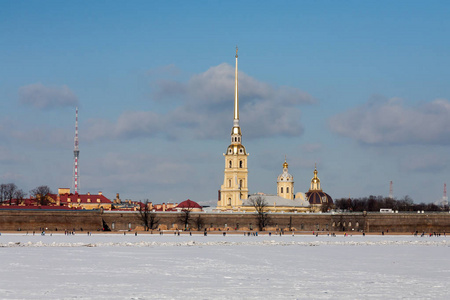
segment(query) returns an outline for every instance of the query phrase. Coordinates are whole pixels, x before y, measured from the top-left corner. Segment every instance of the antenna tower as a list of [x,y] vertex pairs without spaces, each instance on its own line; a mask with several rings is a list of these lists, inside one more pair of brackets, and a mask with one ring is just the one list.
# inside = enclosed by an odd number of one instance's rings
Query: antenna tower
[[389,197],[391,200],[393,197],[393,181],[390,181]]
[[78,194],[79,181],[78,177],[78,166],[79,150],[78,129],[78,108],[76,108],[76,119],[75,128],[74,149],[74,155],[73,176],[73,180],[72,187],[74,194]]

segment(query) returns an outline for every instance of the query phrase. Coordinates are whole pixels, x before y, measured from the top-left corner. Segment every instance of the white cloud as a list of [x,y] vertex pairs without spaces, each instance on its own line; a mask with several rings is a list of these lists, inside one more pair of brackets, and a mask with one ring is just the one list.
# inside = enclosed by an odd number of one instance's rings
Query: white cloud
[[[91,127],[89,131],[91,138],[118,138],[144,136],[151,137],[158,135],[168,138],[186,138],[207,139],[220,137],[232,127],[234,96],[234,67],[224,63],[194,75],[186,82],[165,79],[153,81],[153,101],[163,102],[176,100],[177,106],[165,113],[158,114],[150,111],[136,112],[125,112],[112,124],[103,120],[90,121]],[[273,135],[298,136],[304,131],[300,121],[300,105],[315,103],[315,99],[310,95],[296,88],[285,86],[275,87],[267,83],[261,82],[240,71],[239,76],[239,95],[241,124],[245,138],[266,137]]]
[[367,104],[337,115],[330,119],[329,125],[331,130],[341,135],[349,137],[361,143],[375,145],[429,144],[447,145],[450,144],[450,102],[445,99],[439,99],[414,107],[407,107],[402,100],[397,98],[393,98],[388,101]]
[[30,105],[40,109],[52,108],[69,106],[74,107],[78,105],[78,99],[72,90],[70,90],[68,86],[64,85],[60,87],[49,87],[45,86],[40,83],[36,83],[25,86],[19,88],[19,101],[24,104]]

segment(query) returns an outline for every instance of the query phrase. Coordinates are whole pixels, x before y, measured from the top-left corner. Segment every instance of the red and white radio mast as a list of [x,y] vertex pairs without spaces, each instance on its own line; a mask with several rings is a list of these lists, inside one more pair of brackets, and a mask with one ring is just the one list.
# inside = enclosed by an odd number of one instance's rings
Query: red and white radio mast
[[78,129],[78,108],[76,108],[76,119],[75,128],[74,149],[74,155],[73,176],[73,180],[72,187],[74,194],[78,193],[79,184],[78,167],[79,150]]

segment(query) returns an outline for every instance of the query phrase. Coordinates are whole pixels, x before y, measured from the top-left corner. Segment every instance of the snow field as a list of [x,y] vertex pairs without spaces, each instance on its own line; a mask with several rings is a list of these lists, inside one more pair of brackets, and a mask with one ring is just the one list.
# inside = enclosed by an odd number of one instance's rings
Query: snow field
[[336,299],[373,299],[390,298],[425,299],[446,299],[449,294],[448,282],[450,278],[450,240],[444,237],[382,236],[336,236],[268,236],[208,235],[180,236],[100,234],[67,236],[53,234],[52,236],[4,234],[0,236],[0,299],[7,299]]

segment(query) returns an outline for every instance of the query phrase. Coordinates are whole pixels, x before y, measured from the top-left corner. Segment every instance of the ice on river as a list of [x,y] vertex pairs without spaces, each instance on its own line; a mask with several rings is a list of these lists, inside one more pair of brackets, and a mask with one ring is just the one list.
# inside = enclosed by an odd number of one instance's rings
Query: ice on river
[[394,298],[421,299],[444,299],[450,295],[450,241],[449,237],[379,236],[329,236],[291,235],[277,236],[207,235],[180,236],[166,235],[102,234],[65,236],[60,234],[45,235],[3,234],[0,238],[0,299],[246,299],[390,299]]

